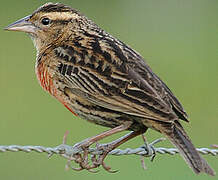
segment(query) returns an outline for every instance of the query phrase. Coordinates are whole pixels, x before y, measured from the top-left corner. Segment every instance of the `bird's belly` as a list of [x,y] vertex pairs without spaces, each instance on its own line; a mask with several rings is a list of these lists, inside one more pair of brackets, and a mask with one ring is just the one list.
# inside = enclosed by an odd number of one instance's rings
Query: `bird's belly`
[[92,123],[106,127],[108,127],[113,128],[123,124],[126,121],[130,121],[133,123],[132,124],[129,129],[129,130],[136,131],[144,129],[148,129],[147,128],[142,122],[144,122],[142,120],[137,118],[137,117],[130,116],[123,113],[118,112],[100,107],[101,106],[91,105],[87,106],[87,104],[85,107],[80,103],[76,101],[77,102],[72,103],[72,102],[68,104],[70,104],[67,108],[72,112],[73,112],[78,115],[81,119],[84,119]]
[[89,114],[79,111],[77,111],[79,117],[88,121],[89,122],[99,125],[106,127],[108,127],[113,128],[118,126],[122,124],[123,123],[116,120],[117,119],[110,118],[106,118],[102,116],[96,115],[91,113],[87,113]]
[[123,124],[126,121],[132,121],[133,123],[129,130],[131,130],[135,131],[140,130],[146,128],[142,122],[143,121],[139,120],[135,117],[127,115],[121,112],[117,112],[97,105],[92,104],[88,102],[84,99],[78,96],[72,95],[70,96],[65,93],[67,92],[63,93],[60,89],[56,89],[56,98],[69,110],[75,115],[89,122],[106,127],[108,127],[113,128]]

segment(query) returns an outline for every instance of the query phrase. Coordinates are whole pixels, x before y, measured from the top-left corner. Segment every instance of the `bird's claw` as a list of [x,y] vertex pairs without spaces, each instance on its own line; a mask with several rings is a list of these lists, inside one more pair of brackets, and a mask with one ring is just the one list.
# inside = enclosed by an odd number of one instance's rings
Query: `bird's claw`
[[97,161],[96,161],[99,166],[101,165],[106,171],[111,173],[115,173],[119,170],[111,170],[111,167],[107,165],[106,164],[104,161],[104,160],[108,154],[108,153],[114,149],[113,146],[113,144],[98,144],[97,142],[96,147],[96,148],[98,151],[102,151],[102,154],[100,155],[99,156]]
[[[72,158],[68,161],[67,167],[71,167],[72,170],[80,171],[83,170],[88,170],[89,172],[96,173],[99,171],[92,170],[97,168],[100,166],[102,166],[107,172],[114,173],[118,171],[116,170],[111,170],[111,167],[106,165],[106,164],[104,161],[104,160],[113,147],[113,145],[107,144],[103,144],[101,145],[97,143],[96,146],[96,150],[102,152],[102,154],[98,155],[91,155],[90,162],[91,160],[91,166],[89,163],[89,156],[88,158],[89,151],[89,147],[85,147],[84,145],[80,146],[78,143],[77,146],[74,148],[81,148],[83,149],[83,153],[78,153],[74,154]],[[73,159],[75,163],[79,164],[79,167],[77,168],[70,166],[69,161],[70,163]]]

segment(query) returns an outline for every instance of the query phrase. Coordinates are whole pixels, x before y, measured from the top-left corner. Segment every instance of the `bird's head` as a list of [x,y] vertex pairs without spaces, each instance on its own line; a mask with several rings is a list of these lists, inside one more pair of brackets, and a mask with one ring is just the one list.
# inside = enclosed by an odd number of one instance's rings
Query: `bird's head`
[[84,20],[85,16],[81,15],[78,11],[68,6],[58,3],[47,3],[40,7],[30,15],[23,18],[11,24],[5,28],[5,30],[14,31],[19,31],[27,33],[31,36],[37,49],[40,50],[44,48],[50,44],[55,44],[56,41],[64,41],[65,39],[81,29],[82,23],[86,22]]

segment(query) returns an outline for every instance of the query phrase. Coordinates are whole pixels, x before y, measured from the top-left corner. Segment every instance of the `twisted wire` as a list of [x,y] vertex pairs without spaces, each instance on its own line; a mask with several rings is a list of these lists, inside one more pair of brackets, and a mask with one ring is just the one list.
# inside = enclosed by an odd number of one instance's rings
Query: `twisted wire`
[[[0,152],[18,152],[20,151],[28,153],[33,152],[33,151],[39,153],[47,153],[50,157],[54,154],[60,155],[66,158],[72,157],[74,154],[78,153],[82,153],[82,149],[77,149],[72,146],[67,145],[65,144],[61,144],[61,145],[54,147],[35,146],[29,145],[30,146],[10,145],[1,145],[0,148]],[[155,154],[159,153],[160,154],[165,154],[174,155],[180,152],[175,148],[154,147],[153,146],[154,142],[152,145],[152,143],[147,146],[148,147],[145,146],[133,149],[129,148],[124,149],[124,150],[120,149],[116,149],[112,150],[109,154],[118,156],[123,155],[129,155],[133,154],[138,155],[149,157],[151,157]],[[218,155],[218,149],[202,148],[197,148],[198,152],[204,155],[210,155],[214,156]],[[89,148],[89,153],[93,155],[98,155],[102,154],[102,151],[100,151],[95,148]]]

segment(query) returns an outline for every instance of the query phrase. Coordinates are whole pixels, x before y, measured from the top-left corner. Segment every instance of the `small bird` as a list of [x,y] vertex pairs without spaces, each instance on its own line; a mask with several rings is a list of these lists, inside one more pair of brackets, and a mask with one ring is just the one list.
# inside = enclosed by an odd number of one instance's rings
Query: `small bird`
[[[81,167],[77,170],[85,169],[90,170],[102,165],[109,172],[111,168],[104,163],[104,159],[109,152],[125,142],[133,138],[146,132],[148,128],[158,131],[167,137],[178,149],[181,155],[192,170],[197,174],[202,172],[214,176],[215,172],[199,154],[180,123],[181,120],[188,122],[188,117],[181,104],[164,82],[154,73],[144,60],[142,56],[127,45],[112,36],[103,30],[92,21],[78,11],[66,5],[58,3],[46,3],[31,14],[4,28],[10,31],[21,31],[29,34],[32,39],[37,50],[37,55],[35,69],[37,77],[41,86],[75,115],[99,125],[111,128],[111,129],[81,142],[76,144],[75,147],[83,149],[84,155],[77,154],[77,161]],[[130,130],[131,132],[124,136],[110,143],[97,146],[104,152],[97,158],[92,158],[92,165],[88,164],[88,147],[106,137],[125,130]]]

